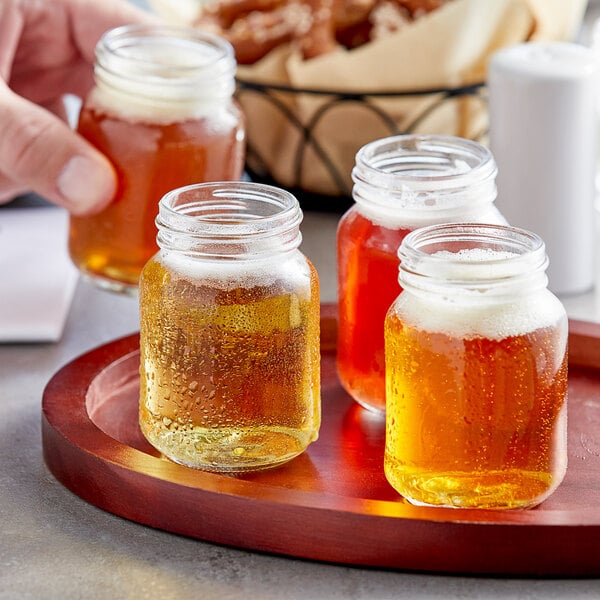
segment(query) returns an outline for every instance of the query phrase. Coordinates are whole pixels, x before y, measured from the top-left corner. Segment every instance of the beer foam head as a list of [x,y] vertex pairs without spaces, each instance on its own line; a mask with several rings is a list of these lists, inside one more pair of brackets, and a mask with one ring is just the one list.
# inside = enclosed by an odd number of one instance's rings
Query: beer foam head
[[476,303],[471,299],[446,297],[432,298],[402,294],[395,312],[406,325],[417,329],[434,333],[441,333],[454,337],[469,339],[478,337],[497,340],[529,333],[541,328],[553,326],[565,318],[565,311],[559,299],[547,292],[533,296],[514,297],[512,301],[497,303]]
[[96,109],[127,120],[139,120],[161,124],[199,117],[219,106],[232,96],[235,85],[234,79],[236,64],[232,47],[223,39],[189,28],[168,27],[128,26],[111,30],[102,37],[97,46],[95,72],[96,86],[87,102]]
[[561,304],[546,288],[547,280],[545,272],[548,262],[543,241],[533,233],[511,227],[463,223],[439,225],[420,229],[405,237],[398,252],[400,263],[399,282],[405,291],[398,302],[401,318],[418,328],[463,337],[482,337],[497,339],[527,333],[539,328],[553,325],[566,314]]
[[223,291],[228,291],[239,288],[251,289],[257,287],[266,287],[283,284],[287,281],[294,282],[290,288],[302,298],[309,298],[311,291],[311,272],[306,260],[300,251],[296,250],[283,255],[274,255],[270,257],[254,260],[200,260],[178,252],[163,252],[159,260],[171,273],[175,273],[195,285],[204,285]]
[[432,263],[427,270],[428,276],[442,276],[449,279],[465,281],[474,281],[482,279],[497,279],[511,276],[514,272],[514,267],[511,263],[510,259],[519,257],[517,253],[506,251],[499,251],[488,248],[468,248],[453,252],[444,250],[433,253],[432,257],[441,259],[438,264]]

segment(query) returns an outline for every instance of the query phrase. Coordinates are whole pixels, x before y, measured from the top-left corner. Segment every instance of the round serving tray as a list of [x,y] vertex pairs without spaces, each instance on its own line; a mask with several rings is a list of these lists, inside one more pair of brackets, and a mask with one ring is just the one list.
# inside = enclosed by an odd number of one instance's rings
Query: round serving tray
[[600,326],[575,320],[570,323],[569,423],[569,466],[566,478],[556,492],[538,508],[527,510],[491,511],[410,506],[388,485],[383,473],[384,421],[357,406],[340,386],[335,369],[335,306],[322,305],[322,395],[323,421],[319,439],[300,457],[277,469],[235,476],[196,471],[165,459],[145,441],[137,425],[139,346],[137,334],[122,338],[88,352],[60,369],[51,379],[43,394],[42,435],[44,458],[49,469],[62,484],[89,503],[127,519],[175,533],[232,546],[323,561],[387,568],[460,573],[570,576],[600,576]]

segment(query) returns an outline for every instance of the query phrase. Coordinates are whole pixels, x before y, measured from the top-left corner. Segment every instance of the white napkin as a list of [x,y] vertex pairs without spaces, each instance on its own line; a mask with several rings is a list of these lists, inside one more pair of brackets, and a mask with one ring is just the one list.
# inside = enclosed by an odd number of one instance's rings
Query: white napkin
[[79,273],[70,261],[67,251],[68,213],[63,209],[56,207],[38,207],[16,208],[0,208],[0,342],[39,342],[59,340],[62,334]]

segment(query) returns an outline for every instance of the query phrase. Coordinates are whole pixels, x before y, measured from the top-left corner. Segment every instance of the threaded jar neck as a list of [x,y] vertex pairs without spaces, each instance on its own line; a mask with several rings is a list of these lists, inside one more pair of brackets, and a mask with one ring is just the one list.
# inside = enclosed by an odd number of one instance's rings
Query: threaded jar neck
[[235,78],[236,64],[233,48],[226,40],[193,28],[168,26],[127,25],[110,30],[103,35],[96,46],[95,78],[97,86],[110,102],[136,103],[142,107],[147,104],[149,110],[155,107],[167,106],[186,117],[202,111],[232,97],[235,89]]
[[248,182],[214,182],[192,185],[174,190],[166,194],[159,203],[159,212],[156,222],[158,229],[157,241],[160,249],[184,254],[192,258],[207,260],[261,260],[297,249],[301,242],[300,224],[303,216],[297,199],[291,194],[279,188]]
[[399,135],[374,141],[361,148],[357,154],[352,176],[354,182],[353,197],[360,210],[373,219],[388,223],[408,223],[419,226],[429,223],[457,220],[466,221],[471,219],[465,217],[484,206],[493,203],[497,193],[495,181],[497,168],[491,152],[479,143],[458,137],[438,135]]
[[545,288],[547,284],[546,270],[548,263],[544,242],[534,233],[514,227],[469,223],[428,226],[412,232],[404,238],[398,251],[400,260],[399,281],[403,289],[422,294],[435,294],[442,298],[450,299],[455,296],[477,302],[496,301],[500,298],[516,300],[520,295]]

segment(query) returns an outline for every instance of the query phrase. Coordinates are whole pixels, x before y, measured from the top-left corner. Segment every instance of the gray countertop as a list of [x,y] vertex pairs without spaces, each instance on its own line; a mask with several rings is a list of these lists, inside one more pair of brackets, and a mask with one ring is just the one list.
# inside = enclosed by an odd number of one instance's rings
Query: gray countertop
[[[137,300],[101,291],[80,281],[62,340],[53,344],[16,344],[0,346],[0,543],[0,599],[51,598],[216,598],[227,600],[247,598],[286,600],[290,599],[479,598],[600,598],[600,579],[553,580],[449,576],[434,574],[417,574],[339,566],[251,552],[185,538],[128,521],[87,504],[56,481],[43,463],[40,432],[41,397],[45,384],[61,366],[87,350],[138,329]],[[324,301],[335,299],[335,231],[338,215],[323,213],[308,213],[305,218],[303,251],[315,262],[321,276]]]

